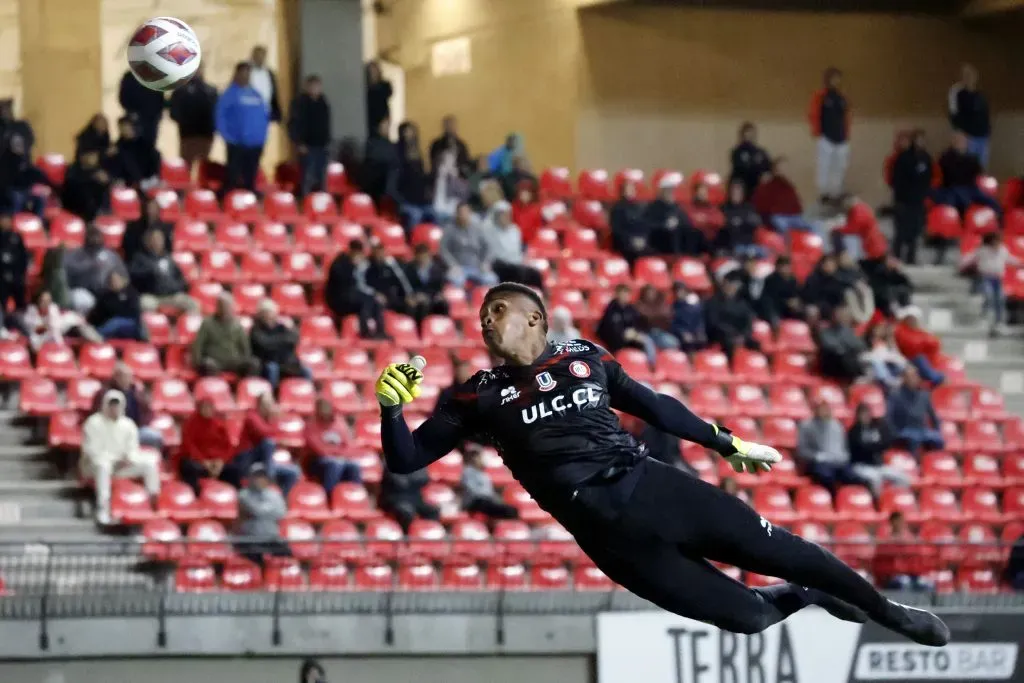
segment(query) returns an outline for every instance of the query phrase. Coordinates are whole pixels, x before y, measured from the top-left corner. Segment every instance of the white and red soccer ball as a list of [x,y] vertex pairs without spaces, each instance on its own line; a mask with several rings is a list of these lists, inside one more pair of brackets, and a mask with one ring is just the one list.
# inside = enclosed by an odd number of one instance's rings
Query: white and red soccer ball
[[170,17],[157,17],[142,24],[132,35],[127,50],[129,68],[137,80],[146,87],[158,91],[169,91],[187,83],[195,74],[201,62],[201,48],[197,37],[191,27],[181,20]]

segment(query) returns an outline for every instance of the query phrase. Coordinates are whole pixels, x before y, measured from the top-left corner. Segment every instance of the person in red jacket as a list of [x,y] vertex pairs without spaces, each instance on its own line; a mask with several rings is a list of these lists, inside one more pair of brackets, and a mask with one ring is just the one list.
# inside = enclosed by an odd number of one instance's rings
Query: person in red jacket
[[308,471],[321,482],[329,497],[336,484],[345,481],[361,483],[362,477],[359,465],[348,457],[351,452],[349,444],[350,434],[343,417],[336,414],[332,405],[327,399],[320,398],[316,401],[315,414],[307,423],[305,432],[306,446],[306,458],[305,463]]
[[181,444],[178,453],[178,468],[180,480],[191,486],[198,496],[201,479],[208,477],[222,479],[227,464],[234,458],[235,444],[230,434],[226,420],[217,413],[214,403],[209,397],[198,397],[197,410],[186,419],[182,428]]
[[545,223],[541,212],[542,206],[537,199],[536,184],[530,180],[522,180],[517,185],[515,198],[512,204],[512,214],[513,222],[519,227],[523,243],[528,245],[536,235],[539,230]]
[[771,170],[763,175],[760,183],[752,195],[752,203],[765,222],[784,235],[793,229],[809,231],[813,229],[809,222],[804,218],[802,205],[795,188],[784,173],[785,158],[779,157],[773,161]]
[[260,395],[254,408],[247,410],[237,446],[237,453],[231,463],[228,476],[233,484],[240,487],[242,478],[256,462],[262,463],[271,477],[281,489],[283,495],[287,497],[288,493],[301,476],[301,470],[294,464],[277,464],[274,459],[274,454],[277,449],[276,439],[277,429],[274,422],[279,411],[272,395],[268,392]]
[[847,204],[846,224],[836,231],[842,235],[854,236],[859,238],[861,252],[865,261],[872,262],[864,265],[865,270],[870,273],[874,270],[874,266],[879,264],[889,255],[889,242],[881,230],[874,212],[868,204],[856,199],[850,199]]
[[922,378],[936,386],[942,383],[946,377],[934,367],[941,361],[941,343],[938,338],[920,326],[921,311],[919,307],[911,305],[900,310],[896,315],[898,322],[894,329],[894,338],[898,349],[918,371]]
[[894,510],[889,516],[888,527],[881,530],[880,537],[872,564],[872,573],[878,585],[888,589],[901,590],[927,591],[933,588],[932,584],[923,577],[934,568],[933,561],[928,553],[929,548],[917,543],[915,537],[908,527],[903,513]]

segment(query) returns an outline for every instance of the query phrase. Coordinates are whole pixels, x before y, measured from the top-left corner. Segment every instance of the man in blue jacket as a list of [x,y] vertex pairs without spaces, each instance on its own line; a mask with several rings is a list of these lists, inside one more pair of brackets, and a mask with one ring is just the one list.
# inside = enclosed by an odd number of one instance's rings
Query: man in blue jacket
[[254,191],[256,178],[269,124],[269,112],[259,92],[250,85],[250,64],[243,62],[236,65],[233,80],[218,101],[216,109],[216,129],[227,145],[227,157],[225,191],[240,188]]

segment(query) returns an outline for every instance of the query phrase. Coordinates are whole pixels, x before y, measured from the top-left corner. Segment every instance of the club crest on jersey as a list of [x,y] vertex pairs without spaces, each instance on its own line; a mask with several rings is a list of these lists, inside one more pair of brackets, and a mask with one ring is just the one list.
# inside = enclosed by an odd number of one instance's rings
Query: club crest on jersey
[[571,374],[578,378],[588,378],[592,372],[586,362],[580,361],[572,361],[569,366],[569,370]]
[[535,376],[540,390],[545,392],[554,389],[557,384],[549,372],[543,372]]

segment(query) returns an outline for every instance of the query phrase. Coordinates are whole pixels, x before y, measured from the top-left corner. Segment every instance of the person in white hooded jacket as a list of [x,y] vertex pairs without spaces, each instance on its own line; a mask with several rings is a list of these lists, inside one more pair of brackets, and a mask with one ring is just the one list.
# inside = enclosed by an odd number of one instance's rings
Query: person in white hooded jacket
[[160,489],[159,453],[140,450],[138,428],[132,420],[125,415],[126,397],[121,391],[109,390],[104,394],[100,410],[87,418],[83,426],[82,455],[80,466],[83,476],[94,480],[96,495],[96,520],[101,524],[109,524],[113,521],[111,515],[111,500],[112,478],[141,478],[149,495],[156,498]]

